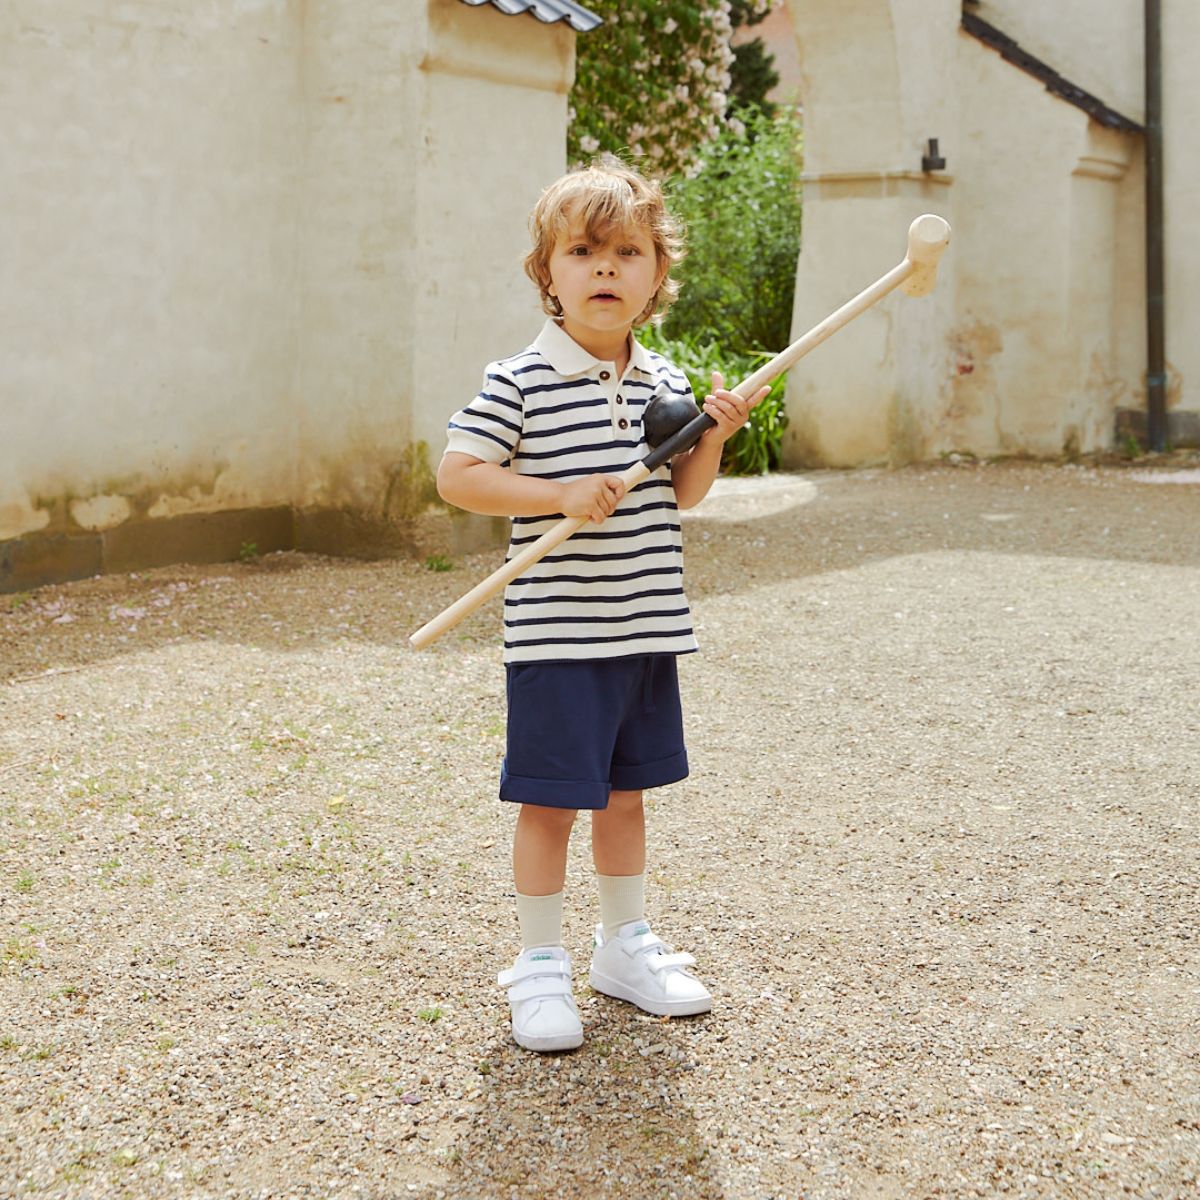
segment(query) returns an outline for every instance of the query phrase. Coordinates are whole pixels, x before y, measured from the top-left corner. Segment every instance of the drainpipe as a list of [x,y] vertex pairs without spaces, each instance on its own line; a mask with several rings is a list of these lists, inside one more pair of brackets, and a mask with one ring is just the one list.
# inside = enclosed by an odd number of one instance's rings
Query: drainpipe
[[1144,0],[1145,152],[1145,174],[1147,357],[1147,423],[1149,450],[1162,452],[1166,445],[1164,294],[1163,171],[1161,47],[1161,0]]

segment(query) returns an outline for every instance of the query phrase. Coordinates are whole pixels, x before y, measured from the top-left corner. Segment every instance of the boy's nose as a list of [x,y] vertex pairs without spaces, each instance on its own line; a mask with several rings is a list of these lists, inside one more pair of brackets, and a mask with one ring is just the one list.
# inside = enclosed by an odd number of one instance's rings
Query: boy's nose
[[596,264],[595,272],[598,276],[605,275],[615,275],[615,268],[611,261],[604,259],[599,259]]

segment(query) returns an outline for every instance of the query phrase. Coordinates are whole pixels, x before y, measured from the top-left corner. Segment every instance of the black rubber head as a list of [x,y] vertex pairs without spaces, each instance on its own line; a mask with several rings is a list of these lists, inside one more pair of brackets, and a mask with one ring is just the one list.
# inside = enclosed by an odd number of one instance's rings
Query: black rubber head
[[647,407],[643,416],[643,427],[646,440],[649,445],[656,448],[684,427],[697,416],[699,411],[694,402],[684,397],[658,395]]

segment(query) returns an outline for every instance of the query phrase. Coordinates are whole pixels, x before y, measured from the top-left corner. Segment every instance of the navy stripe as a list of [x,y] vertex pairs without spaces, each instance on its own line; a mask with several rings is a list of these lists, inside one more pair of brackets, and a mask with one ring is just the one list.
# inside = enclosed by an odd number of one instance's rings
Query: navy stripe
[[508,586],[513,587],[519,585],[554,585],[564,583],[577,583],[584,584],[625,582],[660,575],[682,575],[682,567],[677,566],[647,568],[637,571],[621,574],[600,574],[589,576],[565,575],[557,575],[546,577],[519,577],[511,581]]
[[[513,423],[495,414],[477,411],[473,407],[469,406],[462,410],[460,415],[469,416],[478,420],[490,421],[511,430],[517,434],[521,434],[521,426]],[[455,426],[462,429],[462,426]]]
[[595,603],[616,604],[657,596],[682,598],[681,588],[677,586],[659,589],[648,589],[627,594],[615,593],[596,595],[565,597],[558,596],[530,597],[508,600],[508,606],[513,608],[535,604],[580,604]]
[[[652,618],[669,618],[686,615],[689,609],[685,608],[659,611],[645,611],[623,615],[598,616],[592,615],[587,618],[589,624],[616,624]],[[571,624],[578,624],[578,616],[566,616],[525,618],[518,620],[507,620],[503,621],[505,628],[516,628],[520,627]]]
[[577,432],[582,430],[602,428],[609,426],[612,420],[606,417],[600,420],[560,426],[541,430],[527,432],[524,436],[526,440],[539,437],[548,437]]
[[580,380],[532,386],[521,390],[526,397],[537,393],[560,391],[582,387],[595,386],[593,381],[585,378]]
[[[673,482],[669,479],[660,479],[652,475],[634,487],[627,495],[631,495],[649,489],[671,489],[673,498]],[[596,473],[607,474],[619,474],[628,469],[629,464],[606,467],[596,467],[589,471],[569,471],[562,474],[580,478]],[[523,523],[544,521],[550,518],[553,514],[527,518],[512,518],[513,521]],[[555,478],[554,474],[537,472],[525,472],[526,477],[544,479]]]
[[[593,443],[577,443],[572,446],[554,450],[540,451],[521,451],[514,456],[518,459],[525,461],[537,461],[551,459],[562,459],[572,455],[587,455],[592,460],[597,448]],[[614,442],[609,444],[615,445],[638,446],[638,441],[633,440],[625,442]],[[641,425],[639,421],[630,422],[631,430]],[[598,471],[593,467],[588,470],[589,475]],[[607,421],[600,424],[606,426],[611,424]],[[595,428],[599,426],[587,426],[584,428]],[[607,473],[602,468],[600,473]]]
[[[557,555],[551,554],[545,556],[539,561],[545,563],[572,562],[599,562],[628,560],[643,557],[649,554],[672,554],[678,552],[678,546],[656,545],[626,552],[591,555],[566,553]],[[542,582],[552,582],[548,578]]]
[[[628,469],[633,463],[615,464],[608,468],[593,466],[585,469],[580,467],[553,472],[538,472],[533,477],[545,479],[578,478],[594,473],[619,474]],[[626,443],[612,443],[612,448],[636,448],[636,443],[628,442]],[[580,448],[579,452],[584,452],[585,448]]]
[[[636,528],[609,531],[605,530],[590,533],[578,532],[572,535],[573,541],[586,540],[624,539],[629,540],[645,534],[656,532],[681,532],[681,526],[677,523],[667,523],[640,526]],[[522,538],[513,538],[511,544],[515,546],[536,541],[536,535]]]
[[600,396],[587,399],[575,401],[557,405],[531,409],[525,414],[528,419],[538,418],[578,409],[595,408],[608,412],[608,400]]
[[[639,515],[645,512],[658,510],[667,511],[674,511],[675,506],[665,500],[653,500],[631,509],[618,508],[610,519]],[[517,517],[512,519],[514,525],[527,524],[552,520],[556,521],[561,518],[557,516],[553,517],[540,516],[536,517]],[[512,544],[535,540],[536,536],[528,538],[518,538],[514,535],[512,539]],[[640,490],[640,486],[632,491]]]
[[506,650],[547,645],[572,645],[609,644],[655,638],[686,638],[694,636],[691,625],[685,629],[660,631],[645,631],[621,635],[600,637],[524,639],[517,641],[510,641],[507,637],[504,642]]
[[511,452],[513,445],[494,434],[484,430],[468,426],[464,426],[451,422],[450,428],[491,440]]
[[517,401],[488,392],[480,392],[476,398],[498,404],[519,413],[522,411],[521,404]]

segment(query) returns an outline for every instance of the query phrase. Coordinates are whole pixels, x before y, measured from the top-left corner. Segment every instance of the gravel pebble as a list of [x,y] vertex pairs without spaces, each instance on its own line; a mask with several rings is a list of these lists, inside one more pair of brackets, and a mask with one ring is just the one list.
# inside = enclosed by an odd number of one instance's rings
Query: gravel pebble
[[414,562],[359,562],[286,554],[237,565],[172,567],[0,596],[0,1195],[58,1197],[648,1197],[837,1200],[853,1197],[1179,1197],[1195,1193],[1200,1165],[1200,987],[1197,784],[1200,773],[1200,495],[1193,457],[1172,456],[1173,487],[1152,487],[1154,466],[976,464],[729,480],[685,520],[687,575],[703,652],[681,660],[692,777],[648,797],[650,911],[663,937],[695,955],[716,999],[713,1014],[670,1023],[590,992],[585,961],[596,907],[584,824],[571,846],[566,926],[587,1042],[575,1055],[533,1057],[513,1047],[496,971],[511,961],[516,935],[509,858],[514,812],[494,799],[505,717],[495,603],[420,655],[405,636],[494,568],[498,554],[474,555],[439,573]]

